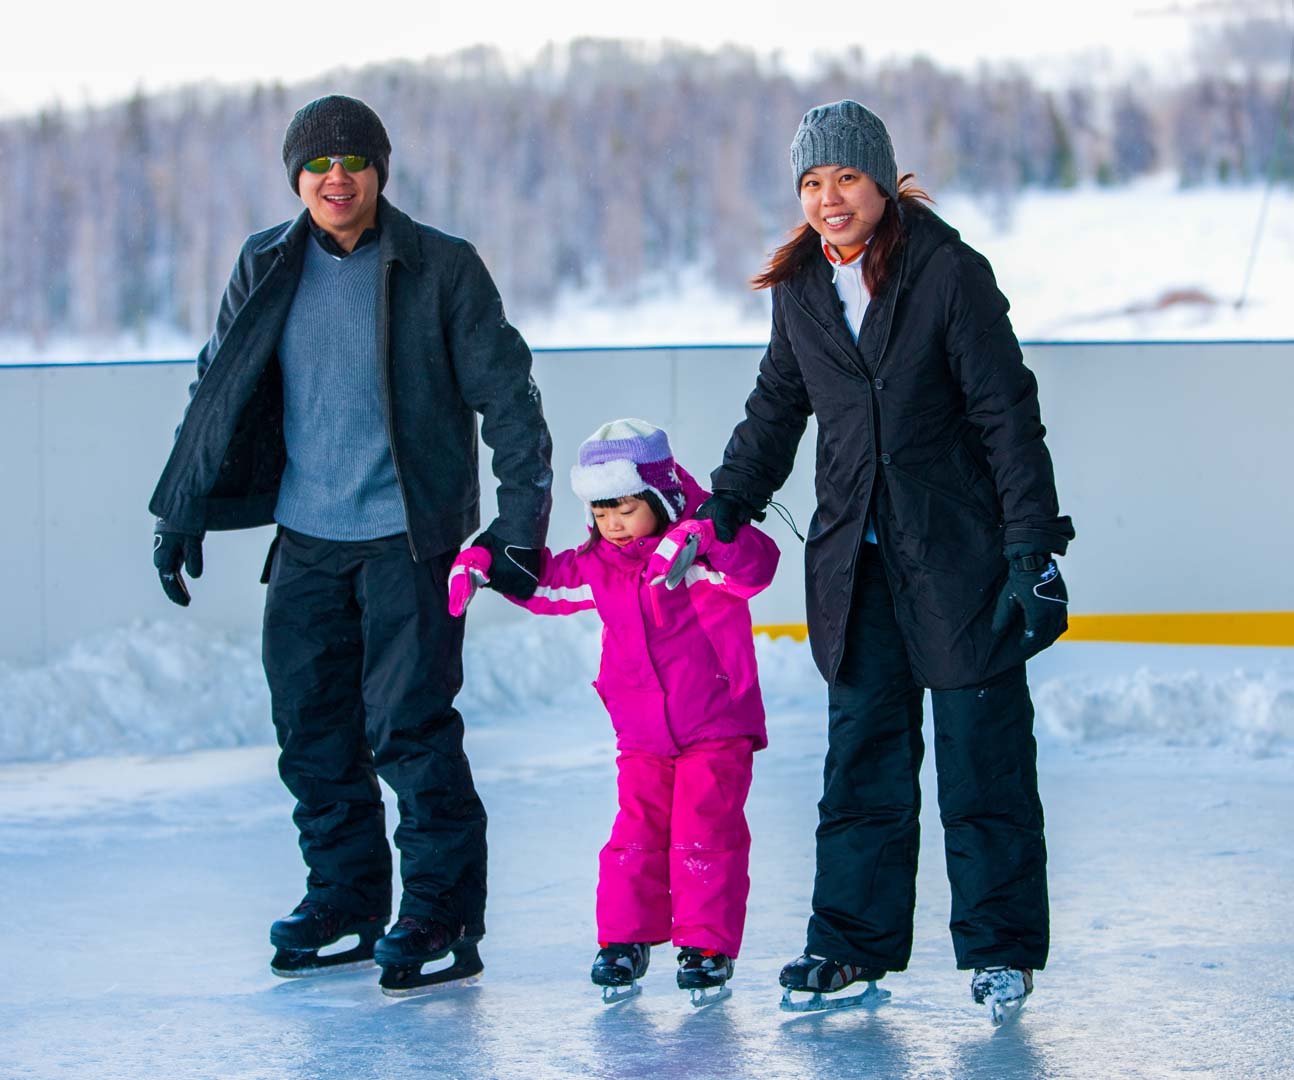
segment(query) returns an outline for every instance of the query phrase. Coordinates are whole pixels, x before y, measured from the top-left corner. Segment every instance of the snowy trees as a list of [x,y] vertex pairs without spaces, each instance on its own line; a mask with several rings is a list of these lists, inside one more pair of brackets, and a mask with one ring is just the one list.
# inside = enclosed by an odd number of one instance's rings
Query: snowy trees
[[[685,46],[586,40],[550,47],[521,69],[486,47],[423,63],[397,62],[334,75],[289,88],[273,83],[238,92],[201,87],[74,113],[52,108],[36,116],[0,122],[0,152],[18,163],[0,217],[10,242],[0,249],[0,336],[102,336],[170,330],[196,340],[208,333],[218,297],[242,237],[299,211],[279,162],[282,133],[296,105],[336,89],[365,98],[383,115],[393,141],[389,196],[416,217],[476,243],[512,309],[541,309],[561,286],[596,285],[629,299],[655,275],[685,264],[702,264],[726,288],[740,291],[766,251],[797,221],[786,148],[805,107],[844,96],[861,99],[887,119],[903,171],[913,170],[935,195],[960,189],[983,195],[1004,215],[1021,186],[1066,188],[1096,180],[1120,184],[1153,170],[1174,170],[1184,184],[1294,176],[1283,82],[1259,36],[1236,35],[1214,48],[1200,76],[1167,89],[1141,79],[1126,85],[1041,87],[1023,69],[983,67],[970,74],[945,70],[924,59],[874,65],[857,49],[828,61],[812,76],[793,76],[775,60],[732,47],[710,52]],[[1222,44],[1236,52],[1234,64],[1216,63]]]

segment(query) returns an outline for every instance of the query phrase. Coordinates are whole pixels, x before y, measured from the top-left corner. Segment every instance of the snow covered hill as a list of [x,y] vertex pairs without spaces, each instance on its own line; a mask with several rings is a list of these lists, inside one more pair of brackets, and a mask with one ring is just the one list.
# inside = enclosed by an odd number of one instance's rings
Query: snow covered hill
[[[1264,190],[1258,186],[1206,187],[1181,190],[1173,177],[1161,176],[1118,187],[1022,192],[1008,201],[953,194],[941,197],[934,208],[992,261],[1000,286],[1012,302],[1012,318],[1019,337],[1029,340],[1289,339],[1294,335],[1287,299],[1294,282],[1294,190],[1275,188],[1264,213]],[[757,343],[768,340],[768,297],[718,291],[704,267],[664,267],[649,271],[631,299],[613,298],[596,285],[556,296],[551,311],[509,310],[532,346],[551,348],[626,345]],[[185,358],[194,355],[200,344],[157,326],[144,335],[97,342],[61,337],[55,332],[41,345],[0,333],[0,364]],[[1264,222],[1244,305],[1238,308],[1261,217]],[[795,225],[794,204],[787,205],[787,226]]]

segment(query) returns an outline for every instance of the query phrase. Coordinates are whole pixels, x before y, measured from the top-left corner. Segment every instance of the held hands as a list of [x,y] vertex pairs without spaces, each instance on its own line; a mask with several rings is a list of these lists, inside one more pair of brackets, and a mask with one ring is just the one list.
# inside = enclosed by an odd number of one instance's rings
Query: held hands
[[489,551],[482,547],[474,546],[462,551],[452,564],[448,580],[448,610],[452,616],[461,618],[479,587],[489,584],[490,578],[488,574],[492,561]]
[[541,553],[539,549],[529,548],[508,544],[487,530],[477,537],[474,547],[485,551],[491,558],[488,587],[518,600],[529,600],[533,595],[538,583]]
[[1010,559],[1007,579],[996,605],[991,631],[998,636],[1008,630],[1016,616],[1017,607],[1023,620],[1022,644],[1032,652],[1039,651],[1053,643],[1067,628],[1068,593],[1055,561],[1049,554],[1030,554]]
[[721,543],[731,543],[740,527],[751,522],[764,520],[765,515],[759,507],[733,492],[719,492],[712,495],[699,506],[695,513],[695,518],[699,520],[708,520],[713,522],[715,536]]
[[189,606],[191,598],[183,576],[180,571],[182,567],[195,579],[201,576],[203,569],[202,536],[169,529],[164,522],[159,521],[155,528],[153,548],[153,562],[158,571],[162,587],[168,599],[180,606]]
[[674,589],[682,580],[695,559],[709,551],[717,539],[717,527],[714,520],[687,520],[670,530],[662,539],[648,562],[647,573],[649,583],[654,586],[664,583],[667,589]]

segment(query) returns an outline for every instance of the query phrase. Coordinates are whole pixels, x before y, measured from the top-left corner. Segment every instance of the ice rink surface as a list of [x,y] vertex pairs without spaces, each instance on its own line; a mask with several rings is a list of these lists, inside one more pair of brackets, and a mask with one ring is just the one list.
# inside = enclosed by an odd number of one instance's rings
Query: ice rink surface
[[[929,753],[915,949],[909,971],[885,979],[894,999],[877,1011],[794,1016],[778,1012],[777,969],[800,951],[813,876],[813,831],[826,735],[822,685],[770,671],[770,749],[758,755],[749,813],[754,838],[750,918],[729,1001],[698,1013],[673,985],[673,950],[657,949],[640,998],[607,1009],[589,982],[596,858],[615,809],[610,728],[591,690],[531,702],[496,692],[465,694],[470,754],[491,819],[489,934],[481,947],[487,971],[480,985],[404,1002],[382,997],[373,971],[286,982],[269,974],[268,924],[300,898],[303,873],[272,747],[257,746],[154,757],[95,758],[0,766],[0,924],[3,928],[0,1078],[352,1080],[451,1077],[841,1078],[1272,1077],[1294,1076],[1293,756],[1280,738],[1254,753],[1235,740],[1110,737],[1065,740],[1040,729],[1040,777],[1049,837],[1053,949],[1027,1009],[1016,1023],[996,1031],[968,995],[969,973],[956,971],[946,926],[949,902]],[[1033,685],[1090,683],[1144,691],[1146,672],[1284,671],[1273,707],[1288,716],[1288,651],[1060,645],[1030,668]],[[1155,699],[1188,711],[1200,703],[1182,694]]]

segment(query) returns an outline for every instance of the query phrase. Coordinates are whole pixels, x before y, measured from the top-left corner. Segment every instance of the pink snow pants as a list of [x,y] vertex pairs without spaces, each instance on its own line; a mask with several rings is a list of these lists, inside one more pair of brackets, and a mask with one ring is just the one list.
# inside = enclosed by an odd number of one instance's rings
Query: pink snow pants
[[748,870],[750,838],[743,807],[752,781],[752,739],[736,737],[708,740],[691,745],[676,757],[625,750],[618,755],[619,810],[608,842],[601,852],[596,905],[599,943],[660,943],[671,939],[674,945],[714,950],[736,958],[741,944],[749,886]]

